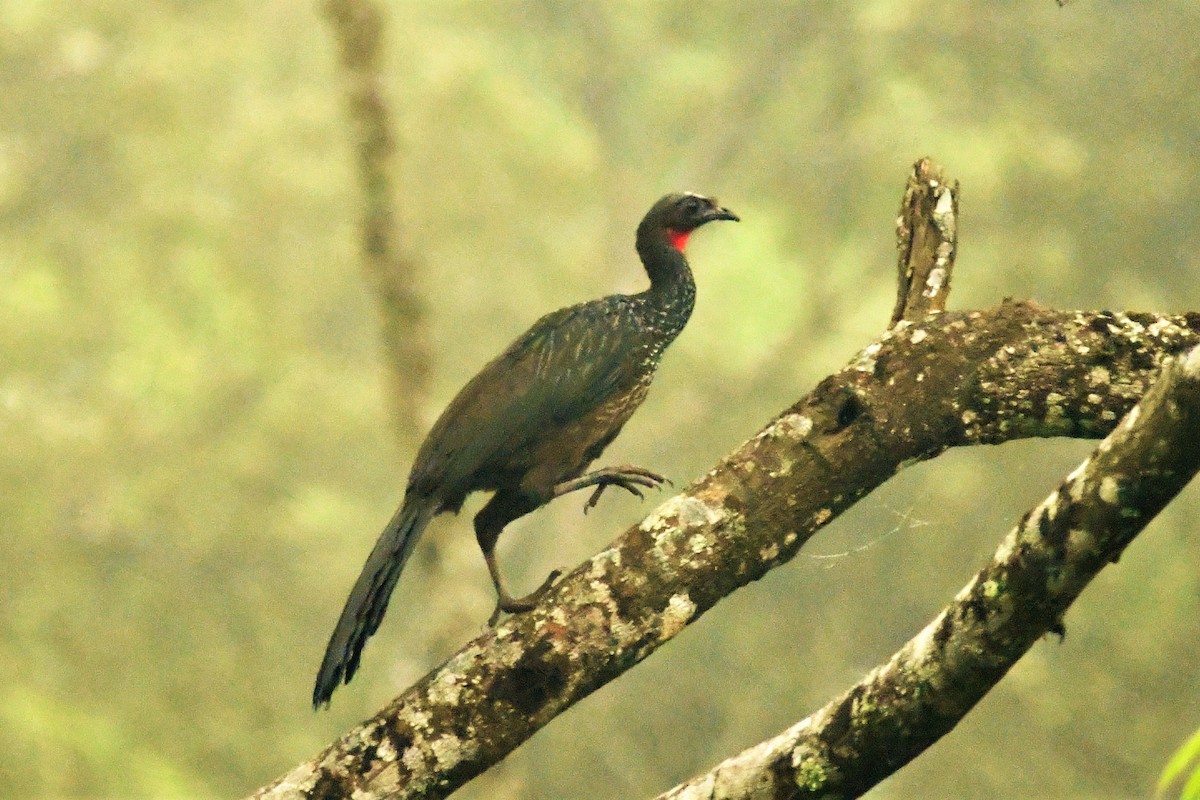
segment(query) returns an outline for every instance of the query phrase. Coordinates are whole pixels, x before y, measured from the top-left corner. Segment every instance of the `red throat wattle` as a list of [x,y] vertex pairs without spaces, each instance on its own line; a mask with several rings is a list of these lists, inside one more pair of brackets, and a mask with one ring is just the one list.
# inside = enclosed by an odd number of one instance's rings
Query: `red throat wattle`
[[672,230],[667,230],[668,237],[673,247],[680,252],[684,252],[689,238],[691,234],[691,231],[684,232]]

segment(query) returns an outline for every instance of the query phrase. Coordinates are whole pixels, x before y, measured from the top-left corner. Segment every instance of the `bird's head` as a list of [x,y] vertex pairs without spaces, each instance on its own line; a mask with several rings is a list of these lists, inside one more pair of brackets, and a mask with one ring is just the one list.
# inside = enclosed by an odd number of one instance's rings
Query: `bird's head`
[[691,193],[673,193],[663,197],[650,209],[639,227],[639,236],[644,232],[664,236],[675,249],[681,252],[685,249],[688,238],[693,231],[706,223],[716,220],[739,221],[739,217],[728,209],[720,206],[715,199]]

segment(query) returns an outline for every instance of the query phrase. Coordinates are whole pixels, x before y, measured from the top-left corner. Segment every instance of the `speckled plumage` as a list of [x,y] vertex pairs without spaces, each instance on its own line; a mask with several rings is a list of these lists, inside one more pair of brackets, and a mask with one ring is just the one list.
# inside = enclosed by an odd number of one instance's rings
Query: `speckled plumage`
[[[645,396],[664,349],[677,336],[689,316],[695,295],[690,272],[669,298],[650,297],[650,292],[630,296],[614,295],[547,314],[472,379],[453,400],[431,430],[416,457],[408,491],[421,496],[439,496],[443,510],[456,511],[470,491],[520,488],[548,499],[554,484],[578,476],[615,436]],[[674,313],[663,313],[668,301]]]
[[711,220],[738,218],[709,198],[686,194],[667,195],[652,207],[637,229],[637,249],[652,283],[646,291],[632,295],[613,295],[555,311],[541,318],[464,386],[439,417],[416,455],[402,505],[381,535],[353,589],[329,643],[314,689],[314,706],[327,702],[336,686],[354,675],[364,642],[377,629],[403,565],[428,521],[439,512],[458,512],[468,493],[493,490],[494,495],[475,518],[476,534],[498,594],[497,612],[529,609],[541,590],[526,598],[511,598],[503,588],[494,557],[494,544],[506,524],[565,493],[590,486],[618,485],[632,492],[661,483],[661,476],[633,467],[583,472],[616,436],[645,397],[662,354],[686,324],[695,302],[695,283],[681,247],[689,232]]

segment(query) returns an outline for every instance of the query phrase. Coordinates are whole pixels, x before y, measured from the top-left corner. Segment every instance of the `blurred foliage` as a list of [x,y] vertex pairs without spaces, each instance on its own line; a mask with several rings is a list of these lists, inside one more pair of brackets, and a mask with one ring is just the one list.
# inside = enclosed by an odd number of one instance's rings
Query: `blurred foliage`
[[1158,786],[1158,796],[1163,797],[1177,784],[1180,800],[1200,800],[1200,730],[1197,730],[1170,758],[1159,777]]
[[[6,535],[0,558],[1,795],[14,798],[235,796],[311,754],[447,655],[485,620],[493,598],[466,517],[432,525],[354,682],[323,715],[309,710],[310,679],[348,587],[400,495],[409,457],[389,435],[375,313],[356,262],[358,199],[332,39],[316,8],[294,3],[8,0],[0,6],[0,509]],[[1199,307],[1200,6],[1189,0],[1140,4],[891,0],[862,3],[391,2],[389,82],[400,140],[403,234],[423,262],[437,362],[424,427],[472,372],[540,313],[584,298],[643,286],[631,232],[650,202],[672,188],[714,193],[743,216],[741,225],[704,232],[690,247],[701,293],[694,320],[666,358],[653,393],[605,460],[645,464],[686,483],[876,336],[889,316],[894,289],[893,219],[912,160],[931,154],[962,182],[961,253],[952,306],[991,305],[1007,294],[1058,306],[1182,310]],[[975,571],[1013,521],[1091,449],[1089,442],[1048,441],[953,453],[903,473],[818,537],[800,558],[721,604],[664,651],[574,709],[461,793],[468,798],[646,797],[804,716],[915,633]],[[958,729],[874,795],[1083,797],[1146,794],[1169,755],[1200,719],[1200,580],[1194,568],[1200,496],[1190,489],[1067,615],[1067,640],[1040,643]],[[650,508],[614,495],[585,519],[568,499],[514,526],[501,543],[516,586],[533,586],[549,568],[578,562]]]

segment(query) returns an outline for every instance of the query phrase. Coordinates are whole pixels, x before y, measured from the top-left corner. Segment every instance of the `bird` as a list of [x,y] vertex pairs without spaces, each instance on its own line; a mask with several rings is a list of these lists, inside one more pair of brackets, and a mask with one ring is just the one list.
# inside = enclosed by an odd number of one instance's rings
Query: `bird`
[[643,488],[659,488],[666,478],[642,467],[624,466],[585,470],[613,441],[645,397],[662,354],[685,326],[695,305],[696,286],[684,250],[693,231],[714,220],[739,221],[739,217],[712,198],[692,193],[670,193],[654,203],[636,229],[636,250],[650,280],[649,288],[637,294],[615,294],[547,313],[460,389],[433,425],[415,456],[402,502],[373,547],[334,628],[316,678],[312,699],[315,710],[328,705],[334,690],[355,675],[365,642],[377,631],[401,571],[425,527],[438,513],[459,511],[469,493],[494,492],[474,518],[474,530],[498,598],[488,624],[494,627],[501,614],[530,611],[561,573],[555,569],[535,592],[514,598],[503,583],[493,550],[505,525],[568,493],[593,488],[583,510],[593,507],[607,486],[617,486],[641,498]]

